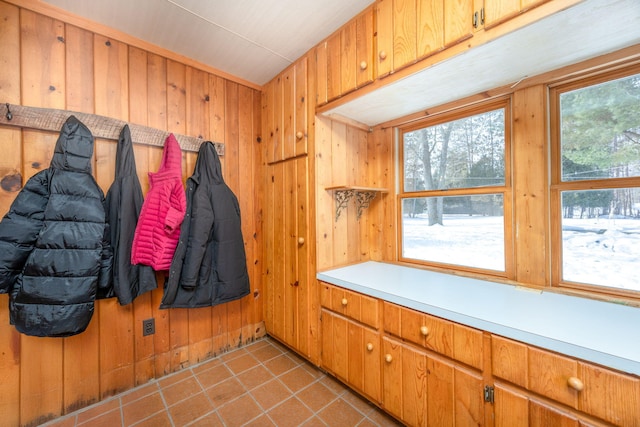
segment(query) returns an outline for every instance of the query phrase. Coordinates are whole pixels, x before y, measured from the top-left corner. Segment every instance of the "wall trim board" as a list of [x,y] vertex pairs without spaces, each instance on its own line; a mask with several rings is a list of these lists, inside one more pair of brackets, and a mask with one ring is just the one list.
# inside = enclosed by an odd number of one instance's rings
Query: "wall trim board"
[[[5,125],[17,127],[59,132],[66,120],[73,115],[89,128],[95,138],[101,138],[113,140],[118,140],[121,131],[125,124],[129,125],[132,141],[137,144],[149,145],[163,147],[166,139],[171,132],[164,131],[149,127],[130,123],[120,120],[103,116],[57,109],[31,107],[5,103],[1,103],[0,108],[0,125]],[[202,138],[173,133],[184,151],[198,152],[201,144],[206,141]],[[224,144],[213,142],[219,156],[224,156]]]

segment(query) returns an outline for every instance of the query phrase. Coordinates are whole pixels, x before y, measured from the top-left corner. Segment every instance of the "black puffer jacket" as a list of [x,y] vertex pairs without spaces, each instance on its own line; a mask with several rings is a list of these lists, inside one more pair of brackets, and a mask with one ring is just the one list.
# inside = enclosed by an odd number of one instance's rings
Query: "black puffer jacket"
[[121,131],[117,147],[115,179],[108,191],[106,196],[107,220],[110,230],[110,240],[113,253],[113,288],[120,305],[127,305],[140,295],[157,288],[156,274],[150,266],[142,265],[131,265],[132,244],[136,227],[143,202],[143,194],[136,170],[135,160],[129,126],[125,125]]
[[163,299],[160,308],[191,308],[217,305],[241,298],[249,294],[250,288],[243,237],[241,227],[241,215],[237,198],[223,180],[220,160],[212,142],[204,142],[200,148],[193,175],[187,181],[187,212],[181,227],[180,240],[172,261],[169,278],[165,286]]
[[91,174],[94,139],[89,129],[72,115],[64,124],[56,144],[50,167],[31,177],[13,202],[9,211],[0,224],[0,291],[10,294],[10,320],[19,332],[29,335],[59,337],[75,335],[85,330],[94,312],[94,301],[97,296],[108,296],[111,256],[106,231],[104,195]]

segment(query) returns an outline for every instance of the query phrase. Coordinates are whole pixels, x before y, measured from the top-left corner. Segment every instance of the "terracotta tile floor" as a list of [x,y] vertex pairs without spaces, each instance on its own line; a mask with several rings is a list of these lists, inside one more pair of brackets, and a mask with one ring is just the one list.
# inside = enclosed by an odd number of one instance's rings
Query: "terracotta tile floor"
[[153,381],[91,406],[44,424],[48,427],[92,427],[137,426],[141,427],[214,426],[298,426],[313,427],[317,426],[346,427],[395,426],[399,424],[336,380],[322,372],[271,338],[265,337],[253,343],[187,369]]

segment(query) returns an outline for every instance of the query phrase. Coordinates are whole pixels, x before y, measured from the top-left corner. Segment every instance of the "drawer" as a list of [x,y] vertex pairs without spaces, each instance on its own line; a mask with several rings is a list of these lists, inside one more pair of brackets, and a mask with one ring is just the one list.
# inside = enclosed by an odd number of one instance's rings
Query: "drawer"
[[533,347],[528,347],[528,381],[530,390],[574,408],[577,408],[578,390],[577,391],[578,369],[578,362],[574,359]]
[[527,345],[508,339],[493,335],[491,336],[491,352],[492,374],[497,377],[505,380],[524,388],[528,388],[528,349]]
[[384,302],[383,306],[384,330],[403,339],[418,345],[449,357],[453,357],[453,343],[454,323],[430,315],[406,308],[390,303]]
[[379,325],[379,320],[378,299],[335,286],[321,281],[321,305],[325,308],[357,321],[378,329]]
[[578,366],[578,378],[583,385],[583,389],[578,394],[578,407],[581,411],[620,426],[640,426],[640,381],[638,377],[621,373],[588,363],[579,361]]

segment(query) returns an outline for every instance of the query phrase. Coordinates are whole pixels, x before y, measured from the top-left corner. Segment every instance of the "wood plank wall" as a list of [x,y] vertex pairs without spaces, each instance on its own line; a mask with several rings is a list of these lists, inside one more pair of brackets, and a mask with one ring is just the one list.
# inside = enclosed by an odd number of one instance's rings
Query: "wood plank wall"
[[[393,137],[391,129],[376,129],[371,132],[317,115],[315,119],[316,135],[316,200],[317,268],[321,270],[347,264],[368,260],[391,261],[395,260],[396,241],[395,232],[396,227],[394,189]],[[355,200],[349,201],[347,209],[343,210],[336,221],[334,193],[325,188],[340,185],[382,188],[387,189],[389,193],[376,195],[358,221]]]
[[[212,73],[121,41],[0,0],[0,102],[94,113],[164,130],[196,136],[225,144],[225,156],[221,158],[225,180],[239,198],[252,288],[253,293],[242,300],[211,308],[159,310],[163,279],[159,273],[159,289],[141,296],[128,306],[121,307],[115,299],[99,301],[91,323],[85,332],[73,337],[56,339],[31,337],[19,334],[9,323],[7,294],[0,297],[0,426],[35,425],[193,364],[249,342],[264,334],[258,263],[261,224],[254,205],[262,181],[254,176],[260,154],[256,144],[260,131],[260,91]],[[58,133],[0,127],[0,216],[5,214],[24,183],[35,173],[48,167]],[[114,179],[116,141],[96,140],[94,152],[94,175],[105,194]],[[162,155],[162,148],[138,145],[134,149],[139,177],[144,191],[148,190],[147,173],[158,169]],[[185,181],[192,173],[198,153],[183,152],[183,177]],[[142,337],[142,319],[155,318],[156,333]]]

